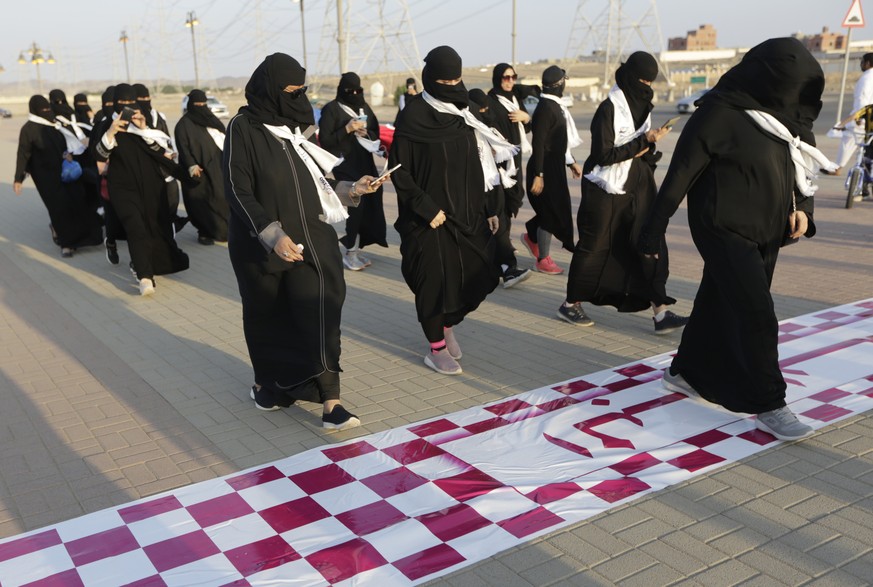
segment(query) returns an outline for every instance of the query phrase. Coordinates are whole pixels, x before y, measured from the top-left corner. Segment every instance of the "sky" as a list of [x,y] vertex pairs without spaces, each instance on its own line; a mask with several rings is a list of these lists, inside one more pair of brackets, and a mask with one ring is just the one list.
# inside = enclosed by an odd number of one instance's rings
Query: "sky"
[[[24,2],[6,3],[0,29],[0,88],[36,84],[36,66],[18,64],[19,54],[35,43],[57,61],[39,67],[44,86],[76,87],[90,80],[124,81],[125,75],[124,44],[118,41],[123,29],[127,34],[128,64],[133,81],[168,80],[187,83],[195,78],[191,31],[184,23],[192,10],[200,23],[194,28],[200,82],[227,76],[248,77],[264,55],[281,50],[303,61],[300,4],[289,0],[156,0],[110,3],[94,0],[41,0],[33,5]],[[363,71],[382,68],[420,70],[421,64],[414,55],[413,38],[422,57],[434,46],[449,44],[462,55],[465,65],[485,65],[512,60],[512,0],[344,0],[349,10],[349,69]],[[749,47],[769,37],[818,33],[824,25],[837,32],[852,0],[623,0],[621,20],[630,39],[627,49],[646,49],[629,28],[636,22],[645,36],[656,42],[659,23],[662,43],[706,23],[716,26],[720,47]],[[609,0],[516,0],[516,53],[518,62],[564,58],[571,44],[589,53],[602,35],[595,23],[604,21]],[[334,74],[339,71],[335,38],[336,0],[303,0],[307,67],[310,74]],[[873,39],[873,25],[854,30],[852,40]],[[402,6],[407,6],[409,18],[405,20]],[[658,19],[652,17],[653,4],[657,9]]]

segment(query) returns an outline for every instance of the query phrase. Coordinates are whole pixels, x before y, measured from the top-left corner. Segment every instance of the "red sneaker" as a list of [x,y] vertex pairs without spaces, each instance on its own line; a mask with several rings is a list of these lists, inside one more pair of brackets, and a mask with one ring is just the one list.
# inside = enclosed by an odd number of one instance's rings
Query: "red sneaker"
[[564,270],[553,261],[550,256],[549,256],[537,261],[536,266],[536,270],[542,273],[555,275],[562,274]]
[[524,233],[521,238],[523,243],[535,259],[539,259],[539,251],[538,244],[531,241],[527,233]]

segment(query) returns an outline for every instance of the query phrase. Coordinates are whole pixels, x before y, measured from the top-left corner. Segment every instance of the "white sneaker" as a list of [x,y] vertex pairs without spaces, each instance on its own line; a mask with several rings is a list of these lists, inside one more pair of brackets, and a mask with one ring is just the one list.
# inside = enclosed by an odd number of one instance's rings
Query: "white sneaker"
[[673,375],[670,370],[669,366],[663,370],[662,386],[668,391],[680,393],[692,399],[702,399],[699,393],[679,374]]
[[361,253],[357,251],[357,257],[359,260],[363,265],[363,267],[368,267],[372,265],[372,261]]
[[348,251],[343,254],[343,263],[346,268],[353,271],[358,271],[363,270],[365,266],[358,256],[358,251]]
[[155,291],[155,286],[153,280],[148,278],[144,278],[139,280],[139,291],[141,296],[147,296],[153,294]]
[[814,432],[813,428],[799,421],[793,412],[786,405],[784,407],[766,412],[757,415],[756,422],[756,427],[760,430],[767,432],[781,440],[797,440],[810,435]]

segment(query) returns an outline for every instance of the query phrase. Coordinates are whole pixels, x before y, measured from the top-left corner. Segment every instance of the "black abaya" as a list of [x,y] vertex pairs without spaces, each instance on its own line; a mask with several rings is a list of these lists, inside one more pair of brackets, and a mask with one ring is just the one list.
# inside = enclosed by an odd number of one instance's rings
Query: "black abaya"
[[103,238],[100,218],[88,201],[82,180],[66,183],[61,182],[62,159],[66,149],[66,142],[60,131],[53,127],[27,121],[20,131],[14,182],[21,183],[29,172],[47,210],[59,244],[63,248],[75,248],[100,244]]
[[[573,227],[570,194],[567,181],[567,165],[565,160],[568,143],[566,122],[560,105],[552,100],[543,98],[538,103],[531,122],[532,136],[532,153],[527,165],[526,185],[528,193],[528,199],[536,214],[527,224],[529,234],[535,241],[536,235],[531,233],[533,228],[539,228],[555,236],[566,250],[573,251]],[[544,190],[538,195],[533,195],[530,191],[534,178],[542,173]]]
[[228,220],[229,210],[224,191],[225,187],[222,169],[222,152],[205,127],[196,123],[188,113],[179,120],[174,130],[176,146],[179,152],[180,165],[186,174],[191,166],[198,165],[202,170],[200,178],[186,178],[182,183],[182,193],[188,218],[201,236],[220,241],[226,241],[228,237]]

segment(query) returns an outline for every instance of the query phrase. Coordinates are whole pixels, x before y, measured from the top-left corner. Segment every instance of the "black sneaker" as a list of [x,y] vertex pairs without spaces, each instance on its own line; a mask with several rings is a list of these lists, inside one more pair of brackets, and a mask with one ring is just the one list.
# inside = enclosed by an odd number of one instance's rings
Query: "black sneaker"
[[582,326],[593,326],[594,324],[593,320],[588,317],[583,310],[580,301],[570,306],[561,305],[557,312],[557,317],[571,324]]
[[206,236],[198,236],[198,242],[199,244],[207,246],[214,245],[215,243],[214,239],[211,238]]
[[358,417],[350,413],[341,405],[336,405],[329,414],[323,414],[322,419],[324,429],[338,430],[342,430],[359,426],[361,423]]
[[283,395],[281,399],[277,398],[277,394],[263,387],[259,389],[253,385],[250,391],[250,398],[254,400],[257,408],[263,411],[275,411],[280,409],[289,407],[294,404],[296,400],[287,397]]
[[663,319],[659,321],[653,317],[655,333],[659,335],[666,334],[682,328],[687,324],[689,318],[686,316],[681,316],[667,310]]
[[107,237],[104,242],[106,252],[106,256],[107,260],[110,264],[115,265],[119,264],[119,257],[115,241],[109,241]]
[[514,267],[506,270],[503,275],[503,288],[506,289],[513,287],[529,278],[531,274],[531,269],[521,269]]

